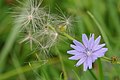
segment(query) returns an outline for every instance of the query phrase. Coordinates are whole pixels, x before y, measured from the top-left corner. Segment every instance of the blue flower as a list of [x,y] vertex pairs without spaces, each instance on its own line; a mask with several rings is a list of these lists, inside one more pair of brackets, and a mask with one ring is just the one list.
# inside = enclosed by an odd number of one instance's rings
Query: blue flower
[[90,35],[90,36],[89,40],[87,36],[86,35],[86,34],[82,34],[82,40],[83,44],[80,42],[76,40],[73,40],[74,46],[72,43],[71,46],[74,50],[70,50],[66,52],[69,54],[70,54],[74,55],[68,59],[73,60],[79,60],[76,64],[76,66],[80,66],[82,63],[84,66],[84,70],[85,72],[88,68],[91,69],[92,67],[92,63],[95,62],[96,59],[100,57],[104,56],[104,55],[108,49],[109,48],[102,48],[106,45],[104,44],[99,44],[100,42],[101,36],[99,36],[95,41],[94,38],[94,34]]

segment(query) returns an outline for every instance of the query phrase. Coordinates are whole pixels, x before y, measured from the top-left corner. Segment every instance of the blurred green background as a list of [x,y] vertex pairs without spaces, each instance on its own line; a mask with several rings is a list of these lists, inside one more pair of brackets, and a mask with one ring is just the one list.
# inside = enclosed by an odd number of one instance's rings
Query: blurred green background
[[[19,44],[20,36],[18,33],[17,37],[15,41],[13,41],[13,45],[14,46],[10,47],[10,50],[5,47],[4,46],[9,39],[8,37],[12,31],[12,30],[14,26],[14,18],[11,17],[13,16],[12,12],[14,12],[14,4],[17,5],[16,1],[14,0],[0,0],[0,58],[2,59],[3,56],[2,51],[3,49],[8,50],[8,54],[5,57],[4,61],[1,62],[0,66],[3,65],[0,68],[0,80],[96,80],[95,76],[96,76],[98,80],[120,80],[120,65],[116,64],[112,64],[101,59],[103,71],[102,69],[103,74],[103,78],[100,77],[100,72],[98,62],[97,60],[93,65],[93,70],[84,72],[82,66],[78,67],[74,66],[76,62],[77,61],[72,61],[67,59],[72,55],[68,55],[65,51],[70,50],[70,44],[73,42],[68,39],[62,36],[59,37],[60,39],[51,49],[49,53],[51,55],[44,60],[39,59],[38,57],[42,57],[39,52],[35,52],[30,50],[29,48],[29,44]],[[101,43],[104,42],[106,43],[109,50],[106,54],[107,57],[117,56],[119,61],[120,55],[120,0],[44,0],[43,3],[44,6],[49,6],[51,11],[51,12],[59,14],[60,13],[56,10],[57,6],[59,6],[65,15],[75,16],[76,20],[76,22],[72,23],[73,33],[70,33],[73,37],[80,41],[81,41],[81,33],[85,33],[89,35],[90,33],[94,33],[97,38],[98,35],[102,35],[102,39]],[[100,25],[100,26],[96,25],[96,23],[87,13],[87,11],[90,11]]]

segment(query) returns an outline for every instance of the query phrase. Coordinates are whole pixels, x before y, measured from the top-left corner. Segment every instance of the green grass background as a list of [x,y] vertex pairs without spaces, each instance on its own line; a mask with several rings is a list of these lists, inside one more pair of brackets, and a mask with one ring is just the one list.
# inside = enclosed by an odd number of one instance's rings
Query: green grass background
[[[116,64],[112,64],[103,60],[97,60],[93,65],[93,70],[84,72],[82,66],[76,67],[74,66],[77,61],[72,61],[67,59],[72,55],[67,55],[66,51],[71,49],[69,45],[73,42],[68,39],[62,36],[60,36],[58,41],[57,42],[51,49],[46,59],[41,58],[45,55],[42,53],[40,53],[36,51],[30,51],[29,46],[29,44],[19,44],[20,35],[16,34],[17,29],[15,25],[14,24],[14,19],[12,18],[13,14],[9,13],[15,10],[13,8],[13,4],[16,4],[15,0],[0,0],[0,80],[96,80],[96,78],[99,80],[120,80],[120,65]],[[49,6],[51,10],[51,12],[60,14],[59,13],[56,9],[57,5],[59,6],[66,15],[73,15],[77,18],[77,22],[72,24],[73,31],[72,36],[76,39],[80,41],[81,41],[81,33],[85,33],[89,35],[90,33],[94,33],[97,38],[98,35],[102,35],[102,39],[101,43],[104,42],[106,43],[109,50],[106,54],[106,56],[110,57],[114,56],[118,56],[118,60],[120,57],[120,0],[44,0],[42,5]],[[95,18],[98,24],[88,15],[87,11],[90,11]],[[102,66],[102,69],[99,67]],[[101,65],[99,64],[102,63]]]

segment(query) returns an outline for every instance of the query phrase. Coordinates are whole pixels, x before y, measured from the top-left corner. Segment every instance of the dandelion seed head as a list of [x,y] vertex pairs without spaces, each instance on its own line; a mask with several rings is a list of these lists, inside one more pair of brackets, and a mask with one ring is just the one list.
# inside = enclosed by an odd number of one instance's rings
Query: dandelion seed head
[[45,49],[46,47],[46,49],[51,47],[52,46],[53,46],[57,39],[58,35],[58,33],[48,28],[47,28],[40,30],[36,32],[34,36],[35,36],[36,40],[38,41],[41,48],[43,49],[44,48]]
[[88,68],[91,69],[92,67],[92,63],[95,62],[96,59],[100,57],[104,56],[108,49],[106,48],[102,48],[106,45],[104,44],[100,44],[100,41],[101,37],[99,36],[95,41],[94,38],[94,34],[90,35],[90,36],[89,40],[88,38],[85,33],[84,35],[83,33],[82,38],[83,45],[81,42],[80,42],[76,40],[73,40],[74,45],[71,45],[71,47],[75,50],[71,50],[67,51],[68,54],[72,54],[73,56],[68,59],[75,60],[79,60],[76,65],[76,66],[80,66],[82,63],[84,66],[84,70],[85,72]]
[[16,8],[17,10],[17,12],[15,12],[14,16],[16,19],[15,18],[15,23],[19,25],[21,28],[21,30],[25,30],[29,28],[35,32],[37,30],[42,28],[44,26],[41,26],[41,24],[43,21],[46,13],[43,7],[41,7],[42,1],[43,0],[37,1],[39,0],[27,0],[23,2],[18,1],[21,5],[21,6]]
[[74,20],[71,16],[66,15],[59,7],[58,5],[57,7],[57,11],[58,9],[59,14],[55,16],[56,18],[55,22],[54,22],[59,29],[63,31],[66,31],[68,34],[72,32],[70,31],[74,30],[72,28],[72,24]]
[[66,25],[69,25],[70,23],[68,19],[66,21]]
[[[29,41],[30,45],[31,50],[33,46],[34,45],[40,48],[40,50],[44,52],[44,53],[48,52],[49,49],[54,45],[58,38],[58,34],[55,29],[56,29],[55,24],[56,22],[57,24],[57,20],[55,16],[48,11],[46,11],[44,7],[41,6],[42,2],[42,0],[25,0],[25,2],[20,2],[20,1],[18,2],[22,5],[17,7],[18,8],[17,13],[16,11],[14,18],[15,16],[15,23],[20,25],[17,25],[21,27],[21,31],[25,32],[25,36],[26,35],[21,42],[22,43],[24,42],[28,43]],[[68,22],[64,23],[68,25],[70,23]]]
[[[19,42],[21,43],[25,43],[23,42],[31,44],[30,45],[30,49],[32,50],[33,49],[33,45],[38,44],[36,46],[40,43],[39,42],[36,38],[34,34],[34,32],[33,34],[30,30],[29,32],[25,34],[25,37]],[[33,43],[34,43],[35,44],[33,44]]]
[[74,33],[72,31],[74,30],[73,25],[72,25],[74,21],[74,20],[70,15],[69,17],[65,16],[59,16],[58,19],[58,23],[57,21],[58,25],[57,23],[59,29],[68,33],[69,34]]
[[32,15],[28,15],[28,20],[32,20],[33,18],[33,16]]

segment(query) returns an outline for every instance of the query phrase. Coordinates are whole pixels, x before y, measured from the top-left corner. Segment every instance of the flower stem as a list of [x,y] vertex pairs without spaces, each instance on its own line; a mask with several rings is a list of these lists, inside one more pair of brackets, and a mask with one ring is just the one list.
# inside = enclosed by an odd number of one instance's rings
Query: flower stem
[[78,74],[73,70],[72,70],[75,74],[77,80],[81,80]]
[[[9,78],[15,76],[19,74],[23,74],[24,73],[32,70],[35,69],[39,68],[47,63],[46,61],[42,63],[32,63],[32,64],[21,67],[18,68],[10,71],[8,72],[6,72],[2,74],[0,74],[0,80],[4,80],[8,79],[9,80]],[[30,67],[30,65],[31,65],[31,66]],[[19,72],[18,73],[18,71],[19,71]]]
[[74,38],[67,34],[68,33],[62,32],[64,33],[59,33],[61,34],[69,39],[73,41],[74,40],[76,40]]
[[109,62],[112,60],[109,58],[104,56],[104,57],[101,58],[105,60]]
[[95,80],[98,80],[94,73],[93,74],[92,70],[89,69],[90,74],[92,75]]
[[120,64],[120,61],[115,60],[117,61],[115,61],[110,58],[104,56],[104,57],[101,58],[111,63],[113,62],[115,64]]
[[100,58],[98,59],[99,71],[100,80],[104,80],[104,76],[102,68],[102,64]]
[[67,78],[67,74],[65,69],[62,56],[60,52],[56,46],[55,48],[57,53],[58,53],[60,60],[62,68],[64,75],[64,80],[69,80]]

